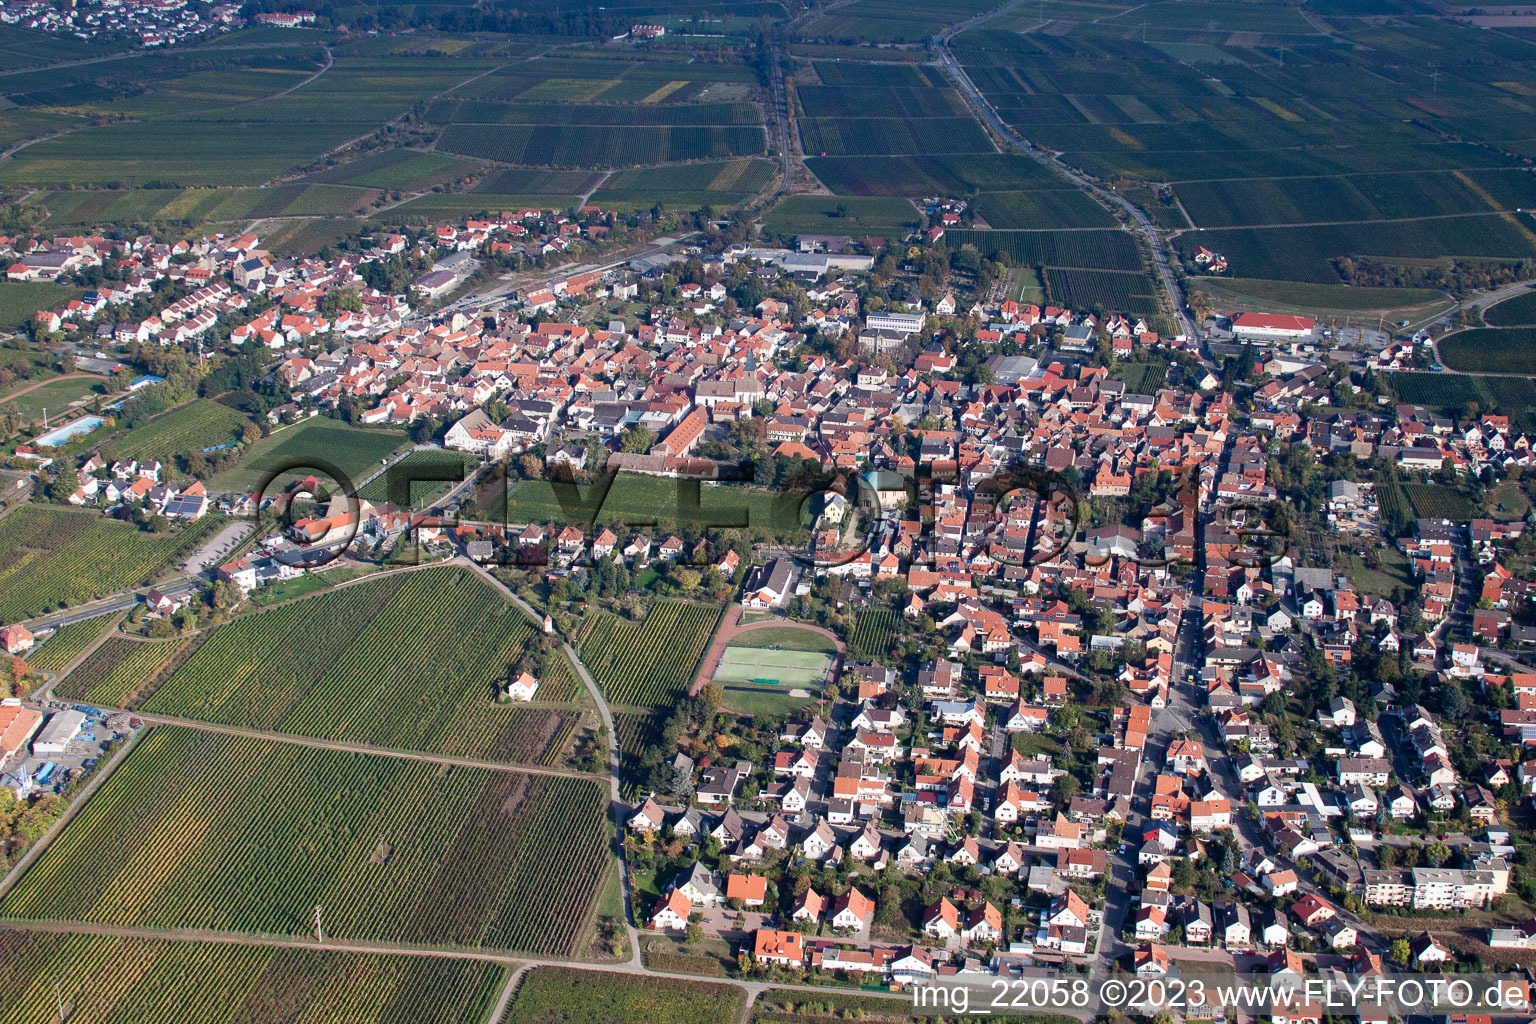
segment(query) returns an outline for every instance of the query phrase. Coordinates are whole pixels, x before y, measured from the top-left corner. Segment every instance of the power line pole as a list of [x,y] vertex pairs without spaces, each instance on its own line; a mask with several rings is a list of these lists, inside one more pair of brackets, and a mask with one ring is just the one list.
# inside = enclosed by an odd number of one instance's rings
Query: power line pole
[[317,904],[315,908],[315,924],[317,940],[318,943],[324,943],[324,938],[322,922],[322,907]]
[[59,983],[56,979],[54,984],[60,1024],[64,1024],[65,1020],[65,1015]]

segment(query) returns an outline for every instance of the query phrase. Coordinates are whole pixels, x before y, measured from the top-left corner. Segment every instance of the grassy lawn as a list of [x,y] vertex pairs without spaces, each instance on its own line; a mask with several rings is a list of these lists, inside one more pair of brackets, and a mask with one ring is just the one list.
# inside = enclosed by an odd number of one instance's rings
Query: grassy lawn
[[381,462],[408,442],[406,434],[396,431],[358,428],[324,417],[316,417],[276,432],[252,445],[243,460],[233,467],[217,474],[210,483],[210,489],[220,491],[252,491],[260,484],[266,472],[283,471],[276,482],[279,486],[312,472],[317,474],[331,464],[348,476],[353,487],[381,466]]
[[796,651],[836,653],[836,643],[829,638],[810,629],[788,626],[760,629],[738,636],[729,643],[730,648],[773,648]]
[[14,329],[24,324],[41,309],[48,309],[61,304],[81,294],[82,290],[49,282],[7,282],[0,285],[0,329]]
[[88,379],[51,380],[25,394],[14,394],[25,388],[30,387],[36,382],[22,382],[13,392],[14,397],[0,399],[10,407],[20,412],[26,420],[41,422],[46,412],[50,425],[56,425],[69,410],[72,403],[106,393],[105,381]]
[[723,704],[731,710],[746,716],[772,716],[787,715],[816,703],[816,698],[797,697],[791,696],[787,687],[779,691],[770,691],[764,687],[745,686],[726,686],[722,688]]
[[251,600],[258,605],[269,606],[294,598],[326,589],[333,584],[325,575],[317,573],[305,573],[297,577],[272,584],[252,592]]
[[1410,567],[1406,556],[1395,548],[1383,547],[1376,550],[1381,568],[1375,569],[1368,568],[1361,557],[1352,551],[1339,551],[1336,568],[1350,579],[1362,593],[1378,596],[1391,597],[1395,588],[1400,588],[1406,593],[1412,589],[1413,583]]
[[1527,514],[1532,505],[1519,483],[1508,481],[1489,491],[1486,505],[1490,515],[1500,519],[1521,519]]

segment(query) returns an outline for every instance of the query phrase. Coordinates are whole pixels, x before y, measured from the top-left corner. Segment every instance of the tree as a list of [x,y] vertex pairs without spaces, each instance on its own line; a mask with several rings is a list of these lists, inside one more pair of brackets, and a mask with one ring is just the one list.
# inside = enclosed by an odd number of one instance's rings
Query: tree
[[641,424],[637,424],[624,432],[621,439],[621,450],[626,453],[643,454],[647,452],[654,446],[656,439],[654,432],[649,428]]
[[1398,938],[1392,943],[1390,955],[1393,960],[1404,966],[1408,965],[1412,955],[1410,942],[1405,938]]

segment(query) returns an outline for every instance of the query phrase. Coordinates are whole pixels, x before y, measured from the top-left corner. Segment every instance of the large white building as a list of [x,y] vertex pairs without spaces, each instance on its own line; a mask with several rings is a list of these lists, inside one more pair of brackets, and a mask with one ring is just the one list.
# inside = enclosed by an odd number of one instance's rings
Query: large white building
[[867,328],[872,331],[886,331],[909,335],[921,332],[927,316],[923,312],[914,313],[870,312],[866,319]]

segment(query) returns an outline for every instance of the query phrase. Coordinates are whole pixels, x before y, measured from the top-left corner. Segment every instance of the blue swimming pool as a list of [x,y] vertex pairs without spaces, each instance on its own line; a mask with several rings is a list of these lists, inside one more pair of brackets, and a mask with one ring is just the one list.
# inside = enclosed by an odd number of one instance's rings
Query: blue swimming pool
[[56,447],[64,445],[76,438],[94,431],[106,421],[100,416],[85,416],[63,426],[58,427],[35,439],[35,444],[44,447]]

